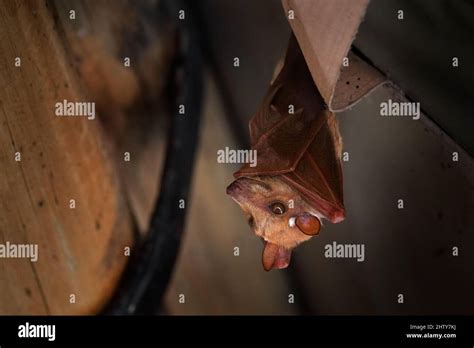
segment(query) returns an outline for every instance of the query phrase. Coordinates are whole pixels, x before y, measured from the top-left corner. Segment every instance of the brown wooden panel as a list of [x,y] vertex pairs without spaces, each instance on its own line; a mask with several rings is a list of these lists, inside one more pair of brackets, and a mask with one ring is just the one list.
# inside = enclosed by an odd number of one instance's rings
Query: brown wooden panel
[[[70,101],[93,101],[87,99],[71,58],[64,46],[64,33],[59,30],[51,9],[51,3],[41,1],[1,1],[0,7],[0,243],[38,243],[39,257],[37,262],[31,262],[27,259],[0,259],[0,314],[71,314],[92,313],[99,309],[113,289],[126,261],[122,248],[131,243],[130,214],[121,193],[115,169],[107,156],[109,152],[97,119],[89,120],[83,117],[55,117],[55,103],[66,99]],[[14,67],[14,57],[21,57],[21,67]],[[69,199],[76,199],[76,209],[69,209]],[[14,157],[16,151],[21,152],[21,162],[15,162]],[[69,304],[70,294],[76,294],[76,304]]]

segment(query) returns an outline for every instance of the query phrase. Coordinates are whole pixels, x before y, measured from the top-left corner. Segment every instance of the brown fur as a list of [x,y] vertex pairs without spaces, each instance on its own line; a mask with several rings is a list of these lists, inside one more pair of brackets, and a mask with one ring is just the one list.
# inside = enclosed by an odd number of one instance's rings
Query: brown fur
[[[252,228],[255,234],[266,241],[291,249],[295,247],[299,244],[310,239],[311,237],[301,232],[297,226],[289,227],[289,219],[303,213],[317,214],[302,198],[297,192],[277,177],[263,176],[264,177],[246,178],[241,178],[236,181],[229,187],[228,192],[231,196],[239,205],[248,219],[253,218],[254,224]],[[287,211],[281,215],[274,215],[269,208],[272,203],[277,201],[281,202],[287,207]],[[238,184],[238,189],[232,186]]]

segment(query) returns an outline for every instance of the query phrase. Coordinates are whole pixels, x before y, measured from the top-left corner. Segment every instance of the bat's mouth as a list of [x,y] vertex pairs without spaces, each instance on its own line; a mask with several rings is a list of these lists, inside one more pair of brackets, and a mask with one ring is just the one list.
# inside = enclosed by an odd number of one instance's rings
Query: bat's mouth
[[291,259],[291,250],[273,243],[264,240],[264,245],[262,257],[262,263],[265,270],[268,271],[275,268],[278,269],[283,269],[288,267]]

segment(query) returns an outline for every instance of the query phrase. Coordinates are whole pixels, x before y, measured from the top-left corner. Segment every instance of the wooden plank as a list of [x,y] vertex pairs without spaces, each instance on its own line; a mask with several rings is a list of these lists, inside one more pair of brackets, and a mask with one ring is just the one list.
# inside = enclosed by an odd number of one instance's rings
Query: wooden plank
[[320,0],[282,0],[285,13],[301,48],[316,85],[331,111],[342,111],[350,107],[360,100],[363,96],[371,92],[386,80],[382,74],[349,51],[363,17],[369,0],[336,0],[332,1]]
[[[108,149],[97,120],[88,120],[83,117],[55,117],[55,103],[64,99],[72,101],[87,101],[72,58],[63,47],[63,37],[52,14],[49,2],[31,1],[1,1],[0,6],[0,166],[0,242],[33,243],[39,246],[38,262],[22,259],[0,259],[0,314],[82,314],[96,312],[106,300],[115,286],[126,260],[122,249],[132,243],[130,216],[121,192],[117,175],[108,156]],[[21,67],[14,67],[15,57],[21,57]],[[21,152],[21,163],[14,160],[15,152]],[[75,199],[76,209],[70,209],[70,199]],[[75,294],[75,304],[70,303],[70,294]]]
[[[168,119],[167,105],[163,97],[163,92],[167,82],[169,68],[174,57],[174,26],[165,18],[160,17],[157,3],[107,0],[75,0],[66,2],[59,0],[54,2],[54,9],[59,27],[57,30],[64,33],[63,42],[69,55],[73,58],[87,97],[95,101],[104,133],[111,145],[111,153],[117,166],[129,206],[138,226],[139,233],[145,234],[148,229],[149,221],[159,190],[159,182],[163,168],[166,145],[166,134]],[[75,10],[75,20],[70,20],[70,10]],[[125,152],[130,153],[130,161],[124,161]],[[130,58],[129,66],[124,65],[125,58]]]

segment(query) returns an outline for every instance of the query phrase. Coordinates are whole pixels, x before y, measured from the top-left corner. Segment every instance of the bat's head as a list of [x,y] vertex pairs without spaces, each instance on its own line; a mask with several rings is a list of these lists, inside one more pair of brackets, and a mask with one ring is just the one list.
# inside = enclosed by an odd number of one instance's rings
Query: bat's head
[[228,186],[226,191],[239,205],[245,214],[249,224],[255,234],[263,239],[265,245],[262,260],[265,270],[286,268],[289,264],[292,249],[301,243],[308,240],[314,235],[318,234],[321,226],[320,216],[301,196],[298,192],[293,189],[277,176],[262,176],[258,177],[241,177]]

